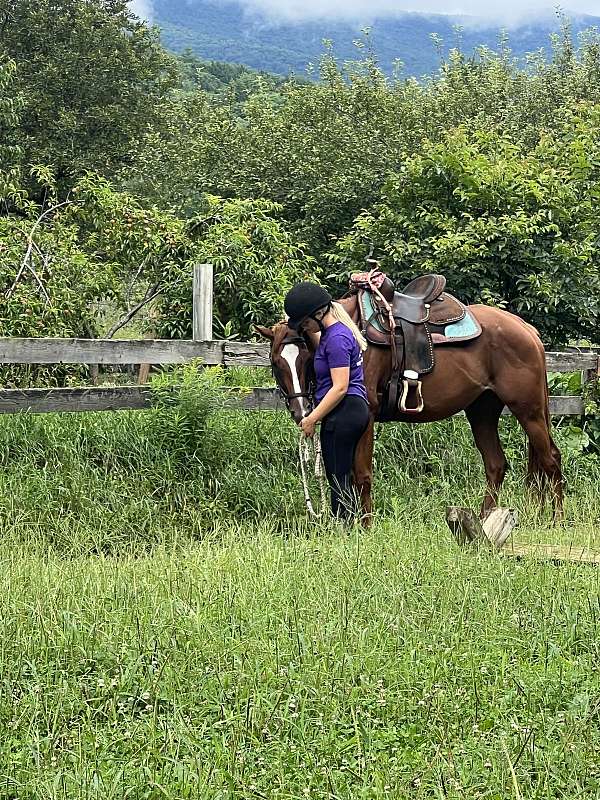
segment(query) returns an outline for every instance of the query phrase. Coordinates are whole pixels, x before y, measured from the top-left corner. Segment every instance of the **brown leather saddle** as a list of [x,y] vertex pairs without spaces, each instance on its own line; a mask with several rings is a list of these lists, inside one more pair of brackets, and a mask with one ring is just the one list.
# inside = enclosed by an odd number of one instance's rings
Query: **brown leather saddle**
[[435,345],[470,341],[481,334],[481,326],[463,303],[446,291],[446,277],[435,274],[423,275],[411,281],[402,292],[398,292],[389,278],[376,269],[369,272],[352,275],[350,282],[350,292],[358,294],[359,325],[368,342],[373,345],[392,348],[392,372],[383,397],[380,419],[390,418],[398,413],[417,414],[423,412],[422,377],[435,369]]

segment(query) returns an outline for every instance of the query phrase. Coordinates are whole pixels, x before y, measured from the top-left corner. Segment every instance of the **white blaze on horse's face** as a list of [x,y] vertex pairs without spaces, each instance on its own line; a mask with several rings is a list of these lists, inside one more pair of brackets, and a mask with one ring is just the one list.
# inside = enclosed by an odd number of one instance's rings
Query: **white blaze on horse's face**
[[[300,386],[300,382],[296,365],[297,359],[300,351],[298,346],[294,344],[285,344],[281,351],[281,357],[285,360],[289,367],[291,373],[293,385],[293,394],[300,394],[302,390]],[[302,397],[297,397],[303,419],[309,413],[306,409],[306,398]]]

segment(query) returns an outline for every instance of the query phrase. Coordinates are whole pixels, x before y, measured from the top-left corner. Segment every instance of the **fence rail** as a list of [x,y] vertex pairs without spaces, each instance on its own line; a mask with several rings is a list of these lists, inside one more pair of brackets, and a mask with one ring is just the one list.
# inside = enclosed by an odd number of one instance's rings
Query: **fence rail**
[[[150,408],[152,404],[152,392],[148,386],[125,385],[121,386],[58,388],[6,389],[0,391],[0,414],[28,411],[32,413],[138,410]],[[231,408],[237,408],[247,410],[281,410],[285,407],[276,389],[256,387],[242,390],[231,389],[226,405]]]
[[[49,364],[86,364],[97,373],[99,365],[125,366],[140,365],[141,385],[111,386],[88,386],[71,388],[0,389],[0,414],[27,411],[35,413],[132,410],[149,408],[152,404],[152,391],[145,383],[150,365],[183,364],[199,358],[206,365],[220,365],[224,367],[269,367],[269,345],[213,339],[213,268],[211,264],[198,264],[193,267],[192,318],[193,340],[41,338],[0,338],[0,364],[44,365]],[[581,350],[570,348],[564,352],[546,352],[547,370],[551,372],[581,372],[585,383],[600,375],[600,350],[592,348]],[[259,410],[284,408],[276,389],[257,388],[249,390],[231,390],[228,403],[231,407]],[[550,413],[561,416],[582,415],[584,408],[582,396],[550,397]]]
[[[106,387],[51,388],[45,389],[38,388],[21,390],[16,389],[0,390],[0,414],[15,413],[26,411],[33,413],[138,410],[146,409],[152,406],[152,392],[148,386],[114,386]],[[283,410],[285,406],[276,389],[257,387],[246,390],[230,390],[227,407],[245,410]],[[580,416],[584,409],[583,399],[578,396],[555,396],[550,398],[550,410],[553,416]],[[504,414],[509,415],[509,411],[505,409]]]
[[[84,364],[121,365],[142,363],[155,364],[182,364],[194,359],[201,359],[206,365],[239,366],[269,366],[269,345],[260,343],[237,342],[226,340],[196,341],[192,340],[69,339],[53,338],[0,338],[0,364]],[[546,352],[547,371],[564,372],[584,371],[589,372],[598,370],[600,354],[594,350],[576,352]]]
[[143,363],[152,364],[182,364],[198,358],[208,365],[239,366],[269,366],[269,348],[267,344],[227,341],[161,340],[93,339],[28,338],[0,338],[0,364],[83,364],[122,365]]
[[[182,364],[198,358],[208,365],[265,367],[269,365],[269,348],[267,344],[223,341],[153,340],[104,340],[25,338],[0,338],[0,364],[97,364],[106,365],[153,364]],[[147,385],[135,386],[114,386],[63,388],[0,389],[0,413],[13,413],[27,411],[34,413],[131,410],[149,408],[152,404],[152,393]],[[546,352],[547,369],[551,372],[582,372],[587,381],[600,373],[600,352],[590,351]],[[230,391],[229,406],[250,410],[282,409],[283,405],[275,388],[256,388],[245,391]],[[583,399],[578,396],[557,396],[550,399],[551,414],[559,416],[580,416],[584,409]]]

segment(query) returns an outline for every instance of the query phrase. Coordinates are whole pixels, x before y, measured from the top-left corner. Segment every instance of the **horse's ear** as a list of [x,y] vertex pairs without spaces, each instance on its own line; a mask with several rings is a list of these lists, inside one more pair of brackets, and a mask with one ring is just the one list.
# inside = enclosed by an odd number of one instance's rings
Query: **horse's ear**
[[264,338],[269,339],[267,340],[273,341],[275,336],[274,331],[270,328],[258,325],[254,325],[253,327],[256,332]]

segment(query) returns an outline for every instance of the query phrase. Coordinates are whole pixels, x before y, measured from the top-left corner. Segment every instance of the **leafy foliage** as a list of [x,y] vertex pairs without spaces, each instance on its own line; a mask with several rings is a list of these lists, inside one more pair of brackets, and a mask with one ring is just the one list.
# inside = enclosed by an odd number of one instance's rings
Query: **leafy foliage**
[[14,79],[16,68],[14,61],[0,57],[0,129],[2,136],[0,143],[0,200],[4,203],[18,201],[19,196],[21,151],[18,143],[19,139],[18,128],[22,106],[22,99],[14,89]]
[[[32,202],[22,203],[20,215],[0,216],[0,336],[32,337],[36,336],[95,337],[97,330],[96,302],[115,294],[112,272],[105,264],[100,265],[86,254],[78,242],[79,231],[68,214],[58,206],[50,206],[43,210]],[[68,375],[80,375],[79,370],[57,366],[48,368],[24,367],[2,367],[0,373],[0,381],[21,384],[48,381],[54,383],[63,379]]]
[[600,139],[598,135],[599,109],[591,108],[566,116],[561,134],[545,136],[530,154],[507,138],[478,131],[471,134],[463,130],[451,134],[440,144],[425,143],[422,154],[409,158],[401,171],[386,182],[380,204],[358,217],[350,234],[341,238],[331,258],[341,280],[351,266],[356,266],[373,244],[384,268],[400,283],[419,273],[432,271],[446,273],[450,286],[470,302],[482,301],[509,308],[539,327],[545,342],[558,344],[584,335],[599,341],[600,269],[597,246],[600,233],[594,199],[600,195]]
[[138,142],[132,155],[132,164],[121,171],[120,182],[122,187],[144,199],[146,203],[174,209],[180,216],[191,217],[196,213],[205,192],[217,193],[223,196],[236,195],[235,186],[224,175],[223,165],[235,156],[237,140],[240,134],[239,121],[229,103],[222,105],[201,90],[179,93],[165,99],[161,105],[159,119],[146,130]]
[[131,307],[141,300],[159,297],[159,319],[154,323],[160,336],[191,338],[192,264],[210,262],[215,266],[215,323],[223,335],[250,335],[252,322],[258,319],[275,322],[280,316],[285,292],[297,281],[314,274],[312,260],[275,217],[279,208],[269,201],[225,200],[210,196],[204,197],[200,215],[186,221],[156,207],[144,208],[133,195],[115,191],[106,180],[89,174],[74,187],[71,200],[51,204],[46,208],[28,200],[22,214],[0,217],[0,275],[3,291],[0,297],[0,335],[94,336],[101,332],[104,324],[98,310],[108,302],[114,309]]
[[61,187],[70,187],[84,171],[90,168],[108,176],[129,157],[130,142],[154,116],[156,101],[174,81],[171,60],[158,44],[156,34],[132,15],[125,0],[101,0],[91,3],[84,0],[0,0],[0,22],[2,29],[2,45],[17,64],[18,87],[24,99],[21,127],[25,163],[43,164],[52,168]]
[[[132,17],[124,0],[88,4],[80,0],[61,0],[58,6],[26,0],[14,9],[5,3],[5,39],[17,62],[4,59],[0,73],[0,121],[7,132],[0,153],[5,213],[0,239],[5,297],[0,302],[4,331],[107,333],[118,327],[120,317],[155,296],[153,330],[161,336],[191,335],[191,266],[208,260],[216,265],[216,334],[249,337],[253,320],[276,321],[286,289],[299,279],[317,274],[335,286],[375,242],[389,270],[402,280],[426,269],[442,269],[463,297],[506,305],[537,324],[548,341],[558,344],[586,332],[594,339],[598,312],[598,224],[593,210],[598,197],[598,122],[600,42],[591,32],[576,50],[567,26],[555,41],[551,60],[532,55],[525,73],[503,40],[498,54],[482,48],[472,60],[455,50],[433,78],[420,82],[387,77],[378,66],[368,37],[356,43],[364,58],[340,67],[330,46],[321,59],[317,83],[283,82],[230,65],[202,64],[188,53],[180,59],[179,89],[173,92],[172,62],[158,46],[153,33]],[[69,309],[71,320],[52,322],[61,308]],[[82,78],[77,69],[93,56],[95,60]],[[328,251],[334,274],[326,276]],[[105,178],[119,168],[117,182]],[[33,26],[31,42],[24,34]]]
[[147,292],[149,287],[160,292],[160,313],[156,325],[157,335],[169,338],[192,338],[192,266],[197,263],[212,263],[214,267],[214,312],[217,334],[250,336],[252,323],[258,319],[274,321],[280,318],[284,294],[295,282],[313,274],[312,260],[276,218],[279,208],[269,201],[227,200],[208,195],[201,197],[197,215],[186,220],[155,207],[145,208],[133,195],[114,191],[105,180],[89,176],[76,188],[80,203],[73,211],[79,221],[83,247],[89,255],[109,265],[123,287],[135,279],[139,282],[138,294]]
[[[208,61],[197,57],[191,49],[187,49],[177,57],[177,62],[182,78],[182,90],[191,91],[199,88],[208,94],[221,98],[225,103],[232,99],[239,105],[257,91],[270,91],[275,98],[278,93],[290,79],[264,71],[253,70],[241,64],[234,64],[221,61]],[[293,78],[293,82],[308,83],[307,79]]]
[[[296,243],[291,236],[274,217],[280,209],[270,201],[226,200],[206,195],[202,216],[190,221],[190,228],[196,238],[195,258],[201,263],[212,263],[215,269],[214,302],[215,321],[222,335],[230,336],[236,332],[248,338],[252,333],[252,324],[258,320],[274,322],[281,318],[284,295],[294,283],[312,277],[314,270],[312,261],[301,244]],[[164,274],[165,290],[162,303],[162,330],[171,337],[191,338],[191,266],[180,264]]]
[[453,51],[438,73],[420,83],[412,79],[388,78],[379,68],[368,36],[357,43],[359,60],[340,66],[330,45],[321,59],[317,83],[302,85],[291,81],[279,90],[285,102],[276,101],[268,87],[250,95],[242,110],[231,96],[224,105],[200,91],[165,103],[160,124],[152,125],[140,141],[132,168],[135,189],[152,202],[166,203],[189,214],[202,190],[223,196],[266,198],[282,205],[285,217],[318,258],[329,249],[331,237],[344,234],[356,216],[375,203],[389,174],[399,171],[408,156],[420,153],[424,141],[440,142],[453,127],[462,126],[503,134],[524,146],[526,152],[536,147],[541,135],[558,127],[564,110],[578,102],[600,103],[600,41],[593,31],[584,36],[577,50],[566,24],[548,61],[540,53],[531,56],[525,72],[504,40],[498,53],[482,48],[471,60],[459,51]]

